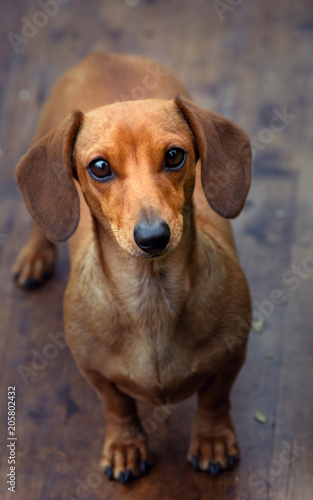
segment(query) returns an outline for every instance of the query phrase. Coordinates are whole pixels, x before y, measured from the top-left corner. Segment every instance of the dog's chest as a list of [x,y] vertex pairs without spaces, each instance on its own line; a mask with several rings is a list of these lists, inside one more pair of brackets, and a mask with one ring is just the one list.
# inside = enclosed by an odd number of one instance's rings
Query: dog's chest
[[[177,325],[190,291],[189,277],[183,276],[170,277],[166,274],[151,274],[143,275],[129,283],[125,279],[124,284],[118,291],[118,303],[116,303],[117,313],[121,320],[120,341],[121,351],[126,360],[132,359],[136,366],[149,363],[157,373],[162,365],[166,365],[170,350],[175,341]],[[129,352],[125,354],[125,346]]]
[[[114,381],[122,390],[139,399],[155,400],[159,398],[163,401],[186,397],[194,392],[196,382],[202,378],[198,376],[199,358],[207,356],[200,347],[207,338],[208,330],[204,320],[202,329],[195,320],[199,309],[194,309],[193,315],[190,314],[190,301],[193,294],[190,285],[190,281],[184,276],[177,275],[176,280],[171,277],[171,281],[166,277],[162,279],[151,277],[133,289],[132,293],[124,291],[121,297],[119,313],[123,318],[123,327],[120,333],[121,343],[111,359],[110,366],[106,365],[107,376]],[[202,297],[203,304],[207,298]]]
[[[139,399],[144,399],[153,403],[156,399],[165,400],[183,399],[195,391],[203,376],[203,365],[206,371],[210,363],[210,335],[209,326],[211,322],[209,301],[210,291],[208,270],[203,267],[200,280],[193,281],[188,273],[177,266],[163,272],[154,273],[150,270],[135,277],[121,272],[119,282],[114,288],[103,285],[96,274],[84,282],[80,295],[75,302],[84,305],[81,316],[77,307],[72,311],[73,317],[79,324],[80,337],[73,335],[70,342],[71,349],[79,364],[99,371],[106,378],[115,383],[125,392]],[[77,289],[71,293],[77,293]]]

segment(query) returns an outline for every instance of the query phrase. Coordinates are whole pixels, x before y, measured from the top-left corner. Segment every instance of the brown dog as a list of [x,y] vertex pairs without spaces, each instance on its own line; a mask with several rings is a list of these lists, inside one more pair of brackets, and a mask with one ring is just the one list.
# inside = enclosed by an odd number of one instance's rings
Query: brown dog
[[[222,117],[200,108],[189,99],[186,89],[166,70],[148,60],[132,56],[93,54],[66,74],[57,85],[43,111],[33,145],[17,166],[16,176],[28,208],[36,222],[31,238],[18,257],[14,270],[19,285],[28,287],[41,283],[52,271],[55,258],[54,242],[70,238],[71,272],[64,303],[65,326],[68,342],[79,368],[98,392],[104,403],[107,427],[101,464],[108,476],[124,482],[146,471],[148,462],[146,439],[137,416],[135,399],[155,404],[177,402],[198,391],[198,406],[188,456],[195,469],[208,470],[213,474],[233,466],[240,456],[230,415],[229,391],[244,360],[250,324],[250,298],[246,280],[238,262],[230,224],[225,218],[236,217],[243,207],[250,183],[250,148],[248,138],[240,128]],[[201,159],[201,176],[197,166]]]

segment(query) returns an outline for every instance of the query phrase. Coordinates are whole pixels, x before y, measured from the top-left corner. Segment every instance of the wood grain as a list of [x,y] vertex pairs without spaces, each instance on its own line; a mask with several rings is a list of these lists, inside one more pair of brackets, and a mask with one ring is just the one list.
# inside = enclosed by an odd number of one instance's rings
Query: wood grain
[[[313,364],[312,308],[313,286],[312,68],[313,10],[309,0],[218,2],[228,10],[217,12],[216,1],[141,0],[133,8],[126,2],[71,1],[59,6],[58,12],[15,52],[6,36],[11,32],[22,36],[23,18],[32,22],[42,7],[36,2],[1,0],[0,87],[1,91],[0,140],[1,181],[0,242],[0,297],[1,301],[0,344],[1,408],[0,431],[0,496],[5,500],[95,499],[174,500],[313,500],[312,406]],[[13,177],[14,166],[30,144],[42,103],[63,71],[94,49],[143,54],[170,67],[190,90],[197,103],[224,115],[244,127],[251,138],[254,150],[253,185],[244,211],[234,224],[239,254],[251,287],[255,316],[265,320],[264,333],[251,333],[247,361],[232,391],[233,414],[243,458],[235,470],[214,478],[202,473],[195,474],[185,459],[195,405],[195,397],[181,404],[163,421],[155,422],[153,408],[140,405],[140,413],[151,425],[150,447],[156,463],[148,476],[127,486],[108,482],[97,470],[105,429],[100,402],[78,371],[67,347],[56,347],[54,359],[44,360],[47,346],[62,330],[62,297],[69,269],[66,245],[60,246],[56,277],[42,289],[29,293],[17,289],[11,278],[10,269],[19,249],[27,237],[30,222]],[[7,388],[16,384],[18,405],[17,494],[7,492]],[[267,416],[267,422],[261,425],[252,417],[258,408]],[[280,290],[283,303],[273,303],[274,290]],[[35,363],[34,352],[43,356],[44,368]],[[29,99],[21,100],[21,90],[29,91]],[[23,367],[28,369],[28,377],[21,378]],[[269,352],[273,353],[273,359],[266,359]]]

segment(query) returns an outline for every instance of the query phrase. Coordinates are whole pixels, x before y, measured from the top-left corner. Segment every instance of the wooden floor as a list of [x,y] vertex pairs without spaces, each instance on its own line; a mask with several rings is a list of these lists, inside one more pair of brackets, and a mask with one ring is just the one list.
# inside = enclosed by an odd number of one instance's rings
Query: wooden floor
[[[136,500],[313,500],[313,182],[313,8],[310,0],[190,1],[167,0],[63,1],[45,16],[39,2],[1,0],[0,80],[1,84],[0,149],[1,165],[0,260],[1,333],[0,337],[1,413],[0,430],[1,462],[0,499],[37,500],[127,499]],[[61,73],[95,48],[120,52],[132,52],[152,57],[173,69],[191,91],[198,104],[210,108],[240,124],[251,137],[254,151],[253,185],[245,209],[234,225],[240,257],[251,287],[256,325],[261,332],[251,332],[247,361],[232,392],[233,414],[243,458],[235,470],[215,478],[203,473],[194,473],[185,458],[195,403],[193,398],[175,408],[165,422],[155,422],[153,408],[140,406],[140,414],[151,422],[151,449],[157,463],[148,476],[128,486],[109,483],[97,470],[105,429],[101,406],[95,394],[78,372],[68,348],[62,342],[62,298],[69,268],[66,245],[60,247],[56,277],[42,289],[28,293],[17,289],[11,278],[10,268],[29,231],[29,219],[13,177],[14,168],[19,158],[28,148],[42,103]],[[17,386],[17,493],[8,492],[7,391],[8,386]],[[256,421],[253,414],[259,409],[267,418],[266,424]],[[51,349],[51,336],[58,339],[59,345]]]

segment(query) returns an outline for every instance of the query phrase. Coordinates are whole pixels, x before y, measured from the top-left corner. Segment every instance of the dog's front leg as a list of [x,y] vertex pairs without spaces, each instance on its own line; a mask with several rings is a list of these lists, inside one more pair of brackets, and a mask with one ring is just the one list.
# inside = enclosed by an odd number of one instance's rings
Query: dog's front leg
[[235,433],[230,414],[230,408],[229,393],[234,380],[242,365],[244,356],[241,356],[214,376],[208,382],[198,393],[198,407],[194,422],[193,430],[189,450],[187,456],[188,461],[192,463],[194,470],[199,470],[207,471],[215,475],[228,468],[232,470],[235,464],[239,459],[239,450]]
[[119,480],[122,484],[128,482],[131,478],[146,474],[148,467],[147,437],[142,430],[134,399],[123,393],[112,383],[106,380],[99,372],[89,369],[85,369],[84,372],[88,379],[96,389],[100,397],[104,404],[106,421],[106,435],[100,465],[109,479],[114,479]]

